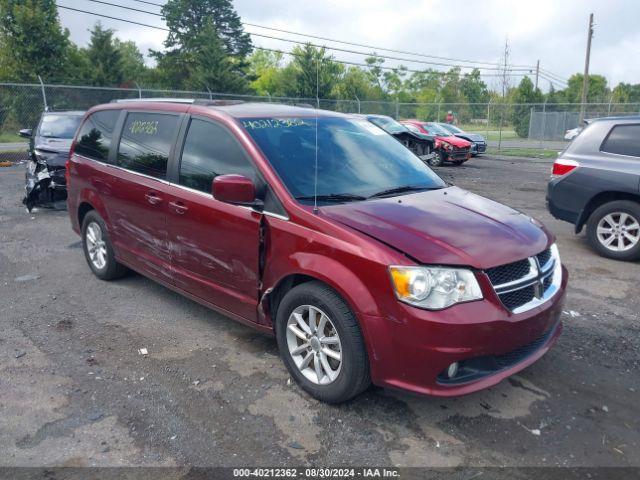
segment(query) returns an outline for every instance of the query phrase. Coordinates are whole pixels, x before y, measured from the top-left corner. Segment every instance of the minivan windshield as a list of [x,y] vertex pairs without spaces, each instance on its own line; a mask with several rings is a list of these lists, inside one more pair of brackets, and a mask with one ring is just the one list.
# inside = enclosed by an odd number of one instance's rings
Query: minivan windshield
[[49,138],[72,139],[75,135],[77,129],[82,119],[82,115],[45,114],[40,125],[38,135]]
[[[303,203],[312,203],[317,192],[318,203],[337,203],[364,200],[368,198],[409,193],[417,191],[442,188],[447,185],[416,156],[393,137],[371,124],[367,120],[342,117],[296,118],[270,118],[241,119],[241,123],[262,151],[293,196]],[[314,184],[316,169],[316,130],[317,134],[317,188]]]

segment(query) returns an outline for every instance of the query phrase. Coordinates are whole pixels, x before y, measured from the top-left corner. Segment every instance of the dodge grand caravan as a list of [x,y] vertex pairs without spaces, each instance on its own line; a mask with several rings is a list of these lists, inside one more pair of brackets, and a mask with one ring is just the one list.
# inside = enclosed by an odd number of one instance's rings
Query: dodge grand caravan
[[554,344],[562,329],[559,319],[568,277],[551,234],[537,221],[510,208],[445,183],[415,155],[382,130],[363,119],[332,112],[271,104],[230,104],[176,101],[126,102],[96,106],[87,113],[76,137],[68,164],[68,206],[73,229],[82,236],[85,258],[96,277],[110,281],[133,269],[194,300],[261,331],[274,334],[285,365],[300,386],[316,398],[331,403],[346,401],[372,384],[440,396],[462,395],[490,386],[535,362]]

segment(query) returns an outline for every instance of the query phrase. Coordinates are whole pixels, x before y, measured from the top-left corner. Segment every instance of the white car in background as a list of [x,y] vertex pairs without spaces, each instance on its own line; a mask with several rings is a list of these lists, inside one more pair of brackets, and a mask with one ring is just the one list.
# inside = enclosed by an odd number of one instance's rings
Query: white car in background
[[585,126],[589,124],[590,120],[583,120],[584,126],[574,128],[566,131],[564,138],[566,140],[570,141],[577,137],[579,133],[583,130]]

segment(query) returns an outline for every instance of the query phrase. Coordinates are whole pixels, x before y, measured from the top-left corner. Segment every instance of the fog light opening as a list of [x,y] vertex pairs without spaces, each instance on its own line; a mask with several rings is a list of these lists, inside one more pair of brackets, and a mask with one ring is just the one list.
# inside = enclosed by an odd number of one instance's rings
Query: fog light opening
[[454,378],[457,375],[459,367],[458,361],[453,363],[448,366],[447,371],[447,377],[450,379]]

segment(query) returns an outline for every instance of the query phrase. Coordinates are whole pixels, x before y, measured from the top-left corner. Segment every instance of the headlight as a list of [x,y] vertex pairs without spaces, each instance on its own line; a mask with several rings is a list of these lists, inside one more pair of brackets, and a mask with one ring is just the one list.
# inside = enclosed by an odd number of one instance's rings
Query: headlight
[[55,154],[37,149],[34,150],[35,156],[36,158],[39,163],[46,163],[51,157],[55,156]]
[[450,150],[454,147],[451,144],[443,141],[441,143],[442,148],[444,148],[446,150]]
[[390,266],[390,272],[393,286],[396,295],[399,300],[417,307],[433,310],[437,310],[446,308],[457,303],[483,299],[479,285],[472,271],[465,269],[434,267],[406,266]]

